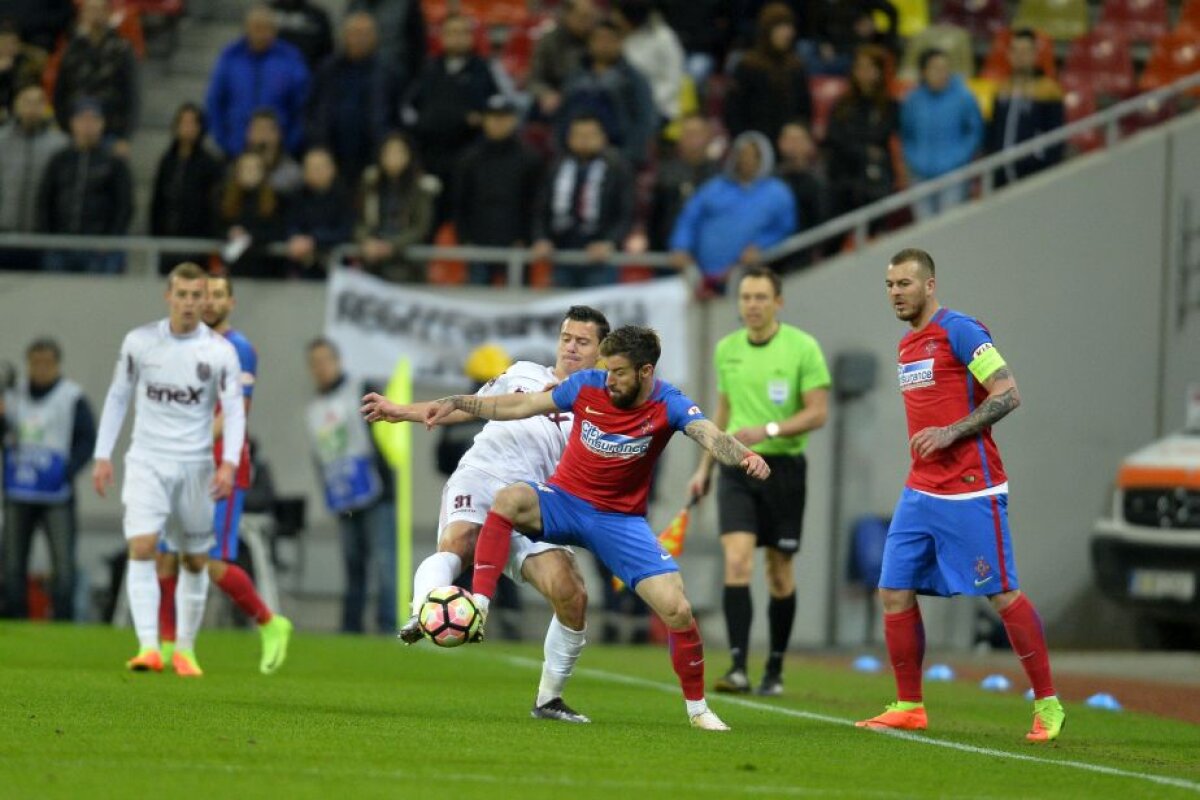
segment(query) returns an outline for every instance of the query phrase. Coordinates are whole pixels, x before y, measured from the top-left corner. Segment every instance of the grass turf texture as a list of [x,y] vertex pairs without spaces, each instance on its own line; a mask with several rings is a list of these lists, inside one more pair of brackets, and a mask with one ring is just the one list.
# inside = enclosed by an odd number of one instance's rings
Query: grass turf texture
[[[711,698],[713,708],[735,729],[730,735],[690,730],[667,655],[661,648],[587,648],[565,697],[594,721],[586,727],[528,718],[539,674],[540,647],[494,643],[440,652],[427,643],[408,649],[389,639],[297,635],[283,671],[269,678],[257,674],[258,640],[252,632],[204,631],[197,652],[206,677],[187,681],[172,674],[129,674],[122,665],[136,648],[132,633],[107,628],[6,624],[0,626],[0,798],[120,798],[156,796],[266,798],[457,798],[724,797],[1028,797],[1200,797],[1200,726],[1129,713],[1114,714],[1071,703],[1062,740],[1047,747],[1024,743],[1031,706],[1015,692],[997,696],[964,684],[936,684],[926,687],[932,731],[920,736],[988,750],[969,753],[857,729],[844,722],[878,713],[892,694],[891,678],[795,662],[786,671],[787,696],[772,700]],[[1005,754],[1087,764],[1183,780],[1183,787],[1010,757]],[[772,708],[828,716],[841,722],[790,716]],[[709,659],[710,682],[721,657]]]

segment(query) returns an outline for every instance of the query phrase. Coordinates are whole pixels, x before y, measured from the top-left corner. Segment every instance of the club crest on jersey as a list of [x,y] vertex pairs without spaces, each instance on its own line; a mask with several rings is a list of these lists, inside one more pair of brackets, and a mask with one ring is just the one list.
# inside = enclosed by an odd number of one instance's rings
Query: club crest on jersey
[[930,358],[912,362],[902,362],[898,364],[898,375],[900,390],[905,391],[934,385],[934,359]]
[[640,433],[644,436],[654,433],[653,432],[654,427],[652,418],[647,418],[640,427]]
[[203,382],[207,382],[212,377],[212,371],[209,364],[201,361],[197,363],[196,370],[197,378]]
[[937,347],[937,342],[932,339],[925,342],[924,348],[928,356],[932,356],[936,353]]
[[607,433],[589,421],[583,420],[580,430],[580,440],[589,450],[603,457],[628,459],[642,457],[648,452],[652,440],[650,436],[632,437],[620,434]]
[[978,556],[974,567],[974,571],[980,579],[986,578],[991,572],[991,568],[983,556]]

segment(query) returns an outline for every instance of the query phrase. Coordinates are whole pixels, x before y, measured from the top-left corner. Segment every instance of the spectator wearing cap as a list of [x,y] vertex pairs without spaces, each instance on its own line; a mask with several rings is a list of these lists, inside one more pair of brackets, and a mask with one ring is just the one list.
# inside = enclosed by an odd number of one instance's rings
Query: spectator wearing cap
[[554,119],[562,103],[562,93],[568,79],[579,67],[586,53],[589,36],[597,20],[597,13],[592,0],[564,0],[559,9],[558,24],[538,39],[533,52],[528,81],[529,90],[535,100],[537,114],[544,120]]
[[[152,236],[205,238],[211,235],[215,223],[214,216],[216,192],[222,178],[223,166],[205,143],[206,130],[203,112],[196,104],[188,102],[177,108],[172,126],[172,141],[160,159],[155,175],[150,212],[150,232]],[[185,259],[178,254],[164,255],[160,260],[159,271],[164,274],[183,259],[203,263],[207,257],[199,253]]]
[[68,137],[52,124],[45,93],[38,84],[24,87],[17,95],[12,123],[0,129],[0,231],[29,233],[37,230],[37,205],[39,186],[46,167],[53,157],[68,144]]
[[207,94],[206,107],[213,139],[228,158],[236,157],[245,149],[247,128],[254,113],[264,107],[274,110],[282,133],[284,149],[292,153],[299,153],[303,142],[303,110],[309,87],[309,71],[300,52],[292,45],[279,39],[276,17],[269,7],[255,4],[246,14],[244,35],[224,49],[216,61]]
[[617,25],[609,20],[602,20],[593,29],[588,40],[588,54],[583,64],[569,79],[563,91],[564,100],[559,112],[560,139],[566,132],[567,126],[581,113],[601,119],[609,144],[619,149],[633,165],[644,164],[649,156],[649,147],[657,129],[658,115],[649,83],[622,54],[623,37]]
[[734,70],[725,105],[726,126],[732,134],[739,135],[747,131],[758,131],[774,141],[787,120],[795,118],[811,120],[811,98],[807,74],[803,63],[794,51],[796,36],[795,16],[788,6],[780,2],[772,2],[763,7],[757,19],[755,44],[745,54]]
[[309,69],[313,71],[328,58],[333,51],[333,35],[329,16],[325,11],[308,0],[270,0],[269,6],[274,11],[280,39],[291,44],[299,50]]
[[17,28],[12,20],[0,20],[0,124],[6,123],[10,119],[17,96],[21,90],[30,85],[40,85],[47,60],[47,55],[45,51],[22,42]]
[[[456,162],[467,148],[477,140],[484,107],[489,97],[499,92],[499,85],[490,65],[473,52],[473,23],[467,16],[452,14],[445,19],[442,28],[443,54],[429,62],[410,90],[404,109],[404,122],[411,131],[424,167],[441,181],[443,187],[451,187]],[[439,195],[434,230],[450,216],[449,191]]]
[[300,276],[309,279],[324,279],[326,272],[326,260],[332,248],[351,242],[354,225],[354,213],[350,195],[340,181],[336,164],[330,151],[320,147],[311,149],[306,153],[303,163],[304,182],[300,192],[289,202],[287,252]]
[[99,103],[104,117],[106,134],[114,139],[113,145],[118,155],[128,156],[128,141],[134,130],[138,98],[135,55],[129,42],[120,37],[109,23],[111,12],[109,0],[83,0],[80,6],[78,28],[63,54],[55,86],[53,102],[60,126],[66,131],[70,126],[69,116],[81,98],[88,98]]
[[379,55],[382,60],[396,71],[403,83],[411,81],[419,74],[424,63],[427,49],[427,31],[420,0],[350,0],[347,13],[364,12],[370,14],[376,21],[380,34]]
[[661,161],[656,171],[648,231],[651,249],[657,251],[667,250],[676,220],[684,205],[699,187],[721,170],[720,162],[708,153],[713,141],[712,126],[703,116],[694,113],[684,116],[681,121],[679,138],[673,155]]
[[300,190],[303,179],[302,171],[299,164],[286,151],[283,146],[283,134],[277,113],[271,108],[260,108],[252,114],[246,135],[246,150],[256,152],[263,160],[267,173],[267,182],[276,193],[285,198]]
[[553,272],[554,286],[577,288],[614,284],[617,280],[617,270],[607,263],[629,234],[633,221],[634,189],[632,167],[619,150],[609,147],[602,122],[598,117],[581,114],[572,121],[568,130],[566,151],[543,182],[534,217],[534,245],[532,254],[535,260],[550,258],[555,250],[585,250],[592,264],[585,266],[555,265]]
[[614,18],[624,35],[623,54],[628,61],[648,82],[661,123],[666,124],[676,120],[681,112],[681,94],[683,86],[685,56],[679,38],[664,21],[650,0],[618,0],[614,5]]
[[[454,182],[453,217],[459,242],[463,244],[504,247],[526,247],[530,241],[530,224],[541,177],[541,161],[517,136],[517,110],[510,98],[498,94],[490,98],[483,114],[483,139],[469,149],[459,163]],[[470,280],[472,284],[490,285],[505,274],[505,264],[479,264],[470,265]]]
[[[80,235],[124,235],[132,217],[132,178],[127,162],[103,146],[105,119],[99,101],[84,97],[76,102],[70,118],[71,143],[51,158],[40,183],[37,202],[39,232]],[[113,273],[123,270],[122,253],[77,251],[46,251],[43,268],[52,271]]]
[[306,117],[309,144],[326,147],[332,152],[348,186],[356,186],[364,168],[371,163],[385,135],[398,126],[398,99],[400,88],[395,70],[377,55],[378,36],[374,19],[364,11],[347,16],[342,29],[343,49],[325,62],[316,73],[309,99]]
[[360,191],[360,215],[355,235],[364,268],[389,280],[411,282],[420,281],[424,273],[423,266],[409,262],[404,257],[405,249],[426,239],[432,228],[433,207],[440,185],[436,178],[424,174],[418,163],[409,139],[402,133],[388,134],[381,146],[377,163],[364,173]]

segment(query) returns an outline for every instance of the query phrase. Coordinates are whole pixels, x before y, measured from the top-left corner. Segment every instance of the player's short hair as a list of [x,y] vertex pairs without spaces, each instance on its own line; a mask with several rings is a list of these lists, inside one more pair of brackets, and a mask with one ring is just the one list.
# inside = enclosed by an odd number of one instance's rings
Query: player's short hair
[[747,278],[758,278],[767,279],[771,284],[776,297],[782,296],[782,280],[779,274],[769,267],[761,265],[753,265],[746,268],[742,273],[738,282],[740,287],[741,281]]
[[889,265],[897,266],[909,262],[915,262],[932,277],[936,274],[934,261],[931,255],[927,252],[921,249],[915,248],[906,248],[896,253],[889,261]]
[[597,330],[598,338],[602,342],[609,334],[612,328],[605,315],[600,311],[590,306],[582,305],[573,305],[568,309],[561,322],[572,321],[595,324]]
[[183,280],[188,280],[205,279],[209,277],[207,271],[197,264],[193,262],[182,262],[173,268],[168,275],[168,288],[172,287],[176,279]]
[[313,351],[322,348],[328,348],[334,356],[340,360],[340,350],[332,340],[324,336],[319,336],[309,341],[306,347],[306,353],[311,355]]
[[234,297],[234,288],[232,280],[228,273],[224,273],[222,274],[209,274],[208,277],[209,281],[216,280],[224,281],[227,293],[230,297]]
[[62,363],[62,354],[61,347],[55,339],[48,337],[41,337],[32,341],[26,349],[26,356],[27,358],[38,352],[47,352],[52,354],[56,362]]
[[652,328],[635,325],[625,325],[613,331],[604,338],[600,346],[600,354],[607,359],[619,355],[629,358],[635,369],[647,364],[655,367],[661,354],[661,346],[658,334]]

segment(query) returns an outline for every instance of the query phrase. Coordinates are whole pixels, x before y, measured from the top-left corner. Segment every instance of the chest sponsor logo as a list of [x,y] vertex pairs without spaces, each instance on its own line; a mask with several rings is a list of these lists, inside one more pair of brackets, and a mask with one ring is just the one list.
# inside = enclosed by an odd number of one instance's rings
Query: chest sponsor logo
[[597,426],[588,421],[584,420],[580,428],[580,439],[586,448],[601,456],[609,458],[640,458],[648,452],[652,440],[651,436],[634,437],[618,434],[605,432]]
[[911,362],[902,362],[898,364],[898,373],[899,387],[903,391],[934,385],[934,358],[929,358]]
[[165,404],[177,404],[187,406],[200,404],[202,401],[203,387],[180,387],[162,384],[146,383],[146,395],[149,400]]

